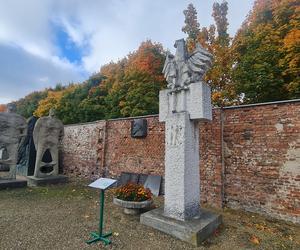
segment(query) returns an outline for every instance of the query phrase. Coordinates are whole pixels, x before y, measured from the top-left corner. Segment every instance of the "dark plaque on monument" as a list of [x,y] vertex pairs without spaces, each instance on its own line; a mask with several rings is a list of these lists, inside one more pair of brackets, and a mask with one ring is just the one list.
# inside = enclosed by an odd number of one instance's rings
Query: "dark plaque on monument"
[[147,136],[147,120],[145,119],[134,119],[131,123],[131,137],[134,138],[143,138]]

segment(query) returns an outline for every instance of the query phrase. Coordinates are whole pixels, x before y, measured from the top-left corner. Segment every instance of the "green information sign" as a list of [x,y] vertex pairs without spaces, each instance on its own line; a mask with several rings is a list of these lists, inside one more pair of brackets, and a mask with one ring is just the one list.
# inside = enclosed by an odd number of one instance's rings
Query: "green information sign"
[[105,233],[103,232],[104,218],[104,206],[105,194],[105,190],[107,189],[117,181],[112,179],[106,178],[101,178],[88,185],[90,187],[100,189],[100,215],[99,228],[99,232],[90,232],[92,239],[89,240],[85,243],[90,244],[99,241],[103,241],[105,245],[111,244],[111,240],[107,238],[112,235],[112,232]]

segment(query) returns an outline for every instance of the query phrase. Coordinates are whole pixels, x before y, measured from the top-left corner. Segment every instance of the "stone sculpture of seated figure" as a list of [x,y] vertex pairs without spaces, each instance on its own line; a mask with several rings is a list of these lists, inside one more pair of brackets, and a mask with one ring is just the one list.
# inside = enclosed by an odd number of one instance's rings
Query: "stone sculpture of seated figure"
[[7,113],[0,113],[0,171],[1,169],[0,179],[16,179],[16,167],[17,161],[18,147],[22,138],[26,136],[26,132],[27,124],[25,118],[15,113],[16,109],[16,105],[12,103],[7,105]]
[[[35,168],[34,173],[34,177],[40,178],[53,175],[52,176],[58,175],[59,171],[59,161],[58,154],[59,154],[58,150],[59,144],[62,139],[64,135],[64,128],[63,124],[59,119],[55,118],[54,110],[52,108],[49,112],[49,116],[39,118],[35,125],[33,133],[33,138],[36,150],[37,150]],[[51,160],[44,163],[45,152]]]

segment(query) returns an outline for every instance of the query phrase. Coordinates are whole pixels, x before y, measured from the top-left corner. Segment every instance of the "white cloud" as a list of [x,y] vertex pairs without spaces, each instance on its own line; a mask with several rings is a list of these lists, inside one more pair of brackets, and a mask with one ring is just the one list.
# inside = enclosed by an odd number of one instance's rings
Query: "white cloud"
[[5,103],[8,101],[15,100],[26,95],[33,91],[40,90],[54,85],[58,83],[67,83],[78,80],[83,80],[83,77],[81,76],[80,69],[76,68],[70,64],[66,64],[54,63],[50,60],[45,59],[31,54],[20,48],[0,44],[0,97],[0,103]]
[[[5,99],[18,98],[37,88],[52,86],[58,82],[64,83],[81,80],[83,73],[89,74],[99,70],[101,65],[125,56],[131,51],[135,50],[142,41],[148,39],[161,43],[167,48],[173,50],[174,40],[185,37],[181,30],[184,20],[183,11],[191,1],[196,6],[201,26],[207,26],[213,22],[211,15],[213,0],[117,0],[25,0],[0,0],[0,47],[6,54],[6,58],[1,55],[0,62],[0,67],[9,59],[11,69],[6,72],[0,69],[0,103]],[[70,40],[82,50],[83,57],[80,65],[69,62],[64,56],[53,31],[53,24],[63,29],[68,35]],[[232,36],[244,19],[254,0],[229,0],[229,29]],[[8,84],[20,88],[13,94],[8,90],[12,88]],[[22,65],[22,71],[18,68]]]

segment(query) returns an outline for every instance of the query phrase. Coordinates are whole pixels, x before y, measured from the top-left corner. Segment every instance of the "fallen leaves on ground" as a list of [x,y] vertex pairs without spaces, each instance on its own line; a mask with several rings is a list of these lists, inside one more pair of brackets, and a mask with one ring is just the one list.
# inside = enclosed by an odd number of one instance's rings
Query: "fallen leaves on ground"
[[258,236],[257,238],[254,234],[253,236],[251,236],[250,240],[253,244],[258,245],[260,244],[260,240],[258,238]]

